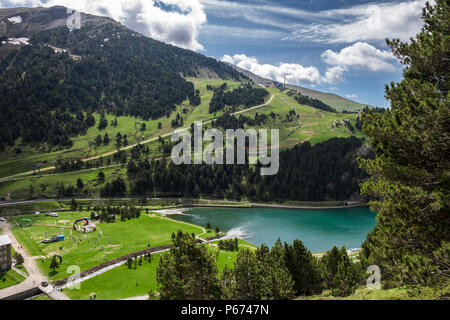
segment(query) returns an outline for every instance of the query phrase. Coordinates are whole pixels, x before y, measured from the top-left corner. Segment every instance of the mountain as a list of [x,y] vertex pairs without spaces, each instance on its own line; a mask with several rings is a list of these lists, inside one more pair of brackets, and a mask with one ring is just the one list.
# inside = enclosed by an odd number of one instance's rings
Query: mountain
[[[303,95],[308,96],[314,99],[317,99],[330,106],[340,112],[345,110],[350,111],[359,111],[363,109],[366,105],[348,99],[335,94],[322,92],[293,85],[286,84],[286,88],[297,91]],[[226,63],[230,66],[242,73],[255,82],[265,87],[268,87],[276,83],[275,81],[261,77],[249,71],[229,63]]]
[[[63,27],[67,25],[67,20],[70,15],[66,7],[59,6],[55,6],[50,8],[44,8],[40,7],[34,8],[28,8],[24,7],[20,8],[16,8],[0,9],[0,38],[2,35],[11,38],[28,37],[36,33],[60,27]],[[109,18],[97,16],[81,13],[80,16],[83,23],[93,23],[100,24],[104,23],[120,25],[121,24]]]
[[51,145],[70,146],[70,136],[85,133],[88,127],[93,125],[90,114],[94,112],[136,116],[146,120],[170,114],[176,106],[188,99],[194,99],[198,94],[187,77],[215,78],[240,80],[246,77],[224,63],[200,54],[145,37],[110,19],[82,14],[82,29],[69,30],[66,25],[68,15],[66,7],[31,8],[1,9],[0,16],[3,33],[1,38],[0,83],[0,124],[2,128],[0,135],[0,151],[5,144],[12,145],[19,137],[24,142],[45,142]]

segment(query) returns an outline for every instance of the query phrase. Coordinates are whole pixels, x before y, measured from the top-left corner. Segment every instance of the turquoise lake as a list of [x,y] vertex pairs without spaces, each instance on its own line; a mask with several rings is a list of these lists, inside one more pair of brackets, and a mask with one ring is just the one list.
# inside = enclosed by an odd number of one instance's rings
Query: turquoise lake
[[228,232],[230,236],[240,237],[257,246],[264,244],[272,246],[278,238],[286,242],[291,242],[296,239],[301,239],[311,252],[323,252],[329,250],[335,245],[339,247],[344,246],[348,249],[359,248],[369,232],[376,226],[376,214],[366,208],[355,208],[320,210],[278,209],[260,209],[254,208],[250,209],[208,208],[193,208],[180,215],[173,215],[171,218],[204,226],[209,221],[213,228],[218,227],[224,232]]

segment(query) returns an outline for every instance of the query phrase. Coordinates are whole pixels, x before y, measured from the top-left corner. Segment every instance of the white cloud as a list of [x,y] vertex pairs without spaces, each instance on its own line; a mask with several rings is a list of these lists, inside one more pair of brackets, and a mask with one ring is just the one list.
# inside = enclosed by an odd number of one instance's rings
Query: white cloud
[[43,6],[47,7],[57,5],[61,5],[78,11],[92,14],[108,16],[135,30],[155,39],[186,48],[194,50],[201,50],[204,48],[197,40],[202,25],[206,23],[207,19],[203,6],[199,0],[44,0],[40,1],[34,0],[0,0],[0,8],[7,5],[22,6]]
[[391,62],[396,60],[395,56],[389,51],[380,50],[369,44],[362,42],[358,42],[343,49],[338,53],[331,50],[326,50],[321,56],[322,60],[326,63],[330,65],[348,68],[363,69],[373,71],[394,71],[395,67]]
[[267,40],[272,41],[276,39],[280,39],[284,33],[277,31],[265,29],[251,28],[246,28],[230,26],[226,26],[207,24],[202,29],[202,39],[208,38],[207,39],[212,42],[216,41],[223,44],[224,43],[237,40],[250,40],[248,39]]
[[306,67],[298,64],[286,63],[281,63],[277,66],[269,64],[260,64],[257,58],[253,57],[249,57],[244,54],[237,54],[233,56],[227,55],[223,55],[222,61],[234,64],[241,68],[249,71],[259,76],[283,83],[284,81],[284,76],[286,76],[286,82],[294,84],[305,84],[314,86],[322,82],[323,80],[318,69],[312,66]]
[[346,94],[345,97],[349,99],[355,99],[359,97],[355,94]]
[[336,67],[331,67],[327,69],[324,79],[322,81],[325,83],[331,84],[335,84],[346,81],[345,80],[343,76],[343,75],[346,70],[346,68],[341,66],[334,66]]
[[305,84],[314,86],[320,84],[337,84],[345,81],[344,74],[349,71],[357,69],[371,71],[395,71],[395,66],[391,63],[396,61],[395,57],[391,52],[377,49],[368,43],[358,42],[350,46],[344,48],[339,52],[335,52],[331,50],[326,50],[321,56],[322,60],[329,65],[330,65],[322,76],[317,67],[313,66],[305,67],[299,64],[291,63],[280,63],[279,65],[265,64],[261,64],[256,57],[250,57],[244,54],[224,55],[221,60],[235,65],[262,77],[277,81],[283,83],[285,75],[287,83],[296,84]]
[[360,5],[344,9],[339,9],[324,11],[320,12],[323,17],[328,17],[330,21],[309,24],[304,24],[295,31],[289,36],[285,37],[284,40],[300,39],[299,40],[309,39],[315,42],[340,43],[350,43],[358,41],[383,41],[387,38],[399,38],[404,41],[420,32],[423,22],[421,18],[422,9],[425,5],[426,0],[414,0],[416,1],[393,2],[381,4],[374,4]]

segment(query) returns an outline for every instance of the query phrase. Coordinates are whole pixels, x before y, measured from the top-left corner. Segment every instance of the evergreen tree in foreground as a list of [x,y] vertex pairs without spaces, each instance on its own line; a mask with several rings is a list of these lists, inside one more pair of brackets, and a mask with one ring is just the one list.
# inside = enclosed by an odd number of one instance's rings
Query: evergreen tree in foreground
[[449,278],[450,268],[448,261],[450,249],[450,198],[449,187],[450,162],[448,157],[450,153],[450,104],[449,100],[450,72],[450,0],[436,0],[435,6],[427,5],[423,12],[424,27],[418,35],[408,43],[403,43],[398,40],[387,41],[393,52],[405,66],[403,74],[405,78],[399,83],[392,83],[386,90],[386,96],[391,102],[391,109],[384,114],[371,114],[363,116],[363,129],[370,137],[370,143],[377,156],[376,160],[361,160],[361,165],[372,177],[362,185],[362,192],[379,200],[371,202],[371,208],[378,212],[378,224],[368,236],[363,246],[362,258],[366,263],[380,266],[384,280],[389,280],[391,285],[416,284],[427,284]]
[[295,240],[292,245],[285,243],[284,248],[284,260],[286,266],[293,278],[296,295],[309,295],[320,292],[321,287],[321,277],[317,262],[310,251],[308,250],[300,240]]
[[173,239],[173,247],[169,252],[162,256],[157,271],[157,281],[160,286],[159,291],[163,300],[213,300],[221,298],[221,288],[218,276],[218,271],[216,266],[217,260],[217,256],[208,250],[206,246],[198,244],[195,238],[191,235],[183,233],[179,230]]

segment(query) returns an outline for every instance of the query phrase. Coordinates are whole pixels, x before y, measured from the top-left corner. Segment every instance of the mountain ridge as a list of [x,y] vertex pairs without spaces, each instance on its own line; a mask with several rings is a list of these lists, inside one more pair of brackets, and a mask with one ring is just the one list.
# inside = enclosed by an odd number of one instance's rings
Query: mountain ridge
[[[361,111],[366,105],[340,96],[336,94],[323,92],[294,85],[286,84],[286,88],[297,91],[303,95],[309,96],[309,97],[320,100],[336,109],[337,111],[341,112],[345,110],[354,112],[357,111]],[[228,65],[234,68],[239,72],[244,74],[256,83],[265,87],[270,86],[277,83],[276,81],[259,76],[245,69],[239,67],[231,63],[225,62]]]

